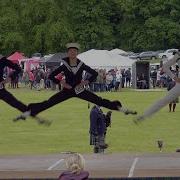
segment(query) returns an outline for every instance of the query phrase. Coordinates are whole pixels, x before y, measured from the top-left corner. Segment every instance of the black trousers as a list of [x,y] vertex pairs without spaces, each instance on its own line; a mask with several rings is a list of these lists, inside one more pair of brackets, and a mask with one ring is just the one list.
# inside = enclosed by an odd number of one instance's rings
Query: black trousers
[[41,102],[39,103],[35,103],[29,104],[28,108],[31,110],[31,115],[34,116],[43,111],[53,106],[70,98],[75,97],[85,100],[100,106],[113,110],[118,110],[118,107],[121,107],[121,103],[118,101],[112,101],[105,99],[102,98],[91,92],[87,90],[85,90],[79,94],[76,94],[73,88],[69,90],[65,89],[57,93],[51,97],[46,101]]
[[24,112],[28,110],[27,106],[18,100],[9,92],[4,88],[2,89],[0,89],[0,99],[1,99],[11,106],[19,110],[19,111]]

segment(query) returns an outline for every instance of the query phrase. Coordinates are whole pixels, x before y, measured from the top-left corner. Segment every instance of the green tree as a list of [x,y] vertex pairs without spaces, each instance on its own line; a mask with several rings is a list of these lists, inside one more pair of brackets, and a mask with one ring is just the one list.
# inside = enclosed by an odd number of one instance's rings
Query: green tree
[[113,46],[115,42],[113,35],[113,28],[109,22],[108,11],[109,7],[108,2],[109,4],[110,0],[96,1],[98,0],[90,0],[92,1],[87,0],[81,1],[82,0],[77,0],[76,3],[73,3],[70,5],[71,9],[69,9],[68,18],[72,28],[75,39],[77,41],[82,45],[82,49],[99,48],[97,49],[104,48],[109,48]]
[[180,0],[155,0],[151,1],[143,0],[90,0],[70,0],[66,1],[60,0],[1,0],[0,3],[0,54],[7,54],[12,51],[17,50],[23,51],[26,55],[30,55],[35,52],[52,53],[65,50],[65,43],[72,41],[80,42],[82,50],[87,50],[92,48],[103,49],[122,48],[120,49],[138,51],[163,49],[179,47],[180,41]]

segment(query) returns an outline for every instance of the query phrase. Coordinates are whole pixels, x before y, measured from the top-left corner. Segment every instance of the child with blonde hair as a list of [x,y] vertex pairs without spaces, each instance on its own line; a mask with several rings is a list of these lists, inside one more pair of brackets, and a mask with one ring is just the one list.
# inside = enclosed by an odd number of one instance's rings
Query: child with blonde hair
[[66,163],[67,171],[63,172],[59,177],[59,180],[87,180],[89,175],[89,173],[88,172],[84,170],[85,166],[85,161],[82,155],[78,153],[75,153],[71,155],[65,160]]

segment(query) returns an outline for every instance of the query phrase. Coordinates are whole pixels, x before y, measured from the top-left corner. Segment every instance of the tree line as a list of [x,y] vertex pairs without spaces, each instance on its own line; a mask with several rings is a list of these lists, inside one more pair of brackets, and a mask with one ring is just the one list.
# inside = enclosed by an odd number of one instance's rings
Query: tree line
[[78,42],[81,46],[81,52],[92,48],[97,49],[107,49],[120,48],[127,51],[134,51],[136,52],[148,50],[156,50],[172,48],[179,48],[180,42],[180,0],[64,0],[0,0],[0,54],[6,55],[13,51],[19,50],[30,56],[33,52],[40,52],[44,54],[59,52],[63,52],[65,49],[65,44],[69,42]]

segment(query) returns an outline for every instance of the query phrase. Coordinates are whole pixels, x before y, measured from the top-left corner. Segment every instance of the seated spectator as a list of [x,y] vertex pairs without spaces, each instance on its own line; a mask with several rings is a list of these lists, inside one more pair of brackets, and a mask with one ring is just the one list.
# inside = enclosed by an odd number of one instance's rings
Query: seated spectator
[[84,170],[85,165],[85,161],[82,155],[77,153],[75,153],[71,155],[64,161],[66,161],[67,171],[63,172],[59,177],[59,180],[87,180],[89,175],[89,173],[88,172]]
[[147,87],[147,82],[143,73],[141,73],[137,78],[137,87],[140,89],[146,89]]

